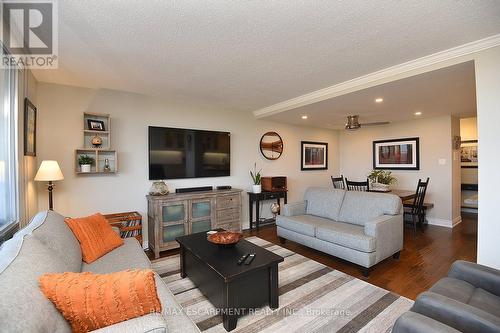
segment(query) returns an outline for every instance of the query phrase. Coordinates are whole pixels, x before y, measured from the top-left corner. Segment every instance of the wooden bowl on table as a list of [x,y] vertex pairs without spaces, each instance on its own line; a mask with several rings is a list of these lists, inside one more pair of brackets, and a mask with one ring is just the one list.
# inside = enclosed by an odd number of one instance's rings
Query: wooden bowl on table
[[234,247],[243,236],[241,233],[237,233],[228,231],[221,231],[214,234],[209,235],[207,238],[208,241],[221,247],[225,248],[230,247]]

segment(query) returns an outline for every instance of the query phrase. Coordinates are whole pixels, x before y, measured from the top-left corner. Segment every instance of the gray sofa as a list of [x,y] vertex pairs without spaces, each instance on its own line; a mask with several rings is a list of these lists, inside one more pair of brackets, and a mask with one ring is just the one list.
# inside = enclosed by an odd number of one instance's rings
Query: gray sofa
[[347,191],[339,189],[312,187],[307,189],[303,202],[287,204],[283,207],[282,214],[276,217],[277,233],[281,241],[290,240],[354,263],[362,267],[365,277],[369,274],[370,267],[390,256],[398,257],[400,251],[403,247],[403,223],[402,206],[400,198],[395,195],[369,192]]
[[[50,333],[71,332],[70,326],[50,301],[40,292],[38,278],[45,273],[70,271],[74,272],[87,271],[98,273],[106,273],[137,268],[151,268],[151,264],[137,240],[130,238],[124,240],[124,244],[90,264],[83,264],[80,245],[64,221],[64,217],[54,212],[40,212],[26,228],[22,229],[11,239],[3,244],[0,251],[0,332],[37,332]],[[160,277],[155,275],[157,290],[163,309],[163,314],[150,314],[94,331],[99,333],[138,332],[176,332],[180,333],[199,332],[198,328],[186,315]]]
[[419,295],[410,311],[402,315],[396,322],[393,329],[393,333],[427,333],[431,332],[454,333],[458,332],[467,333],[500,333],[500,270],[493,269],[485,266],[463,261],[456,261],[452,266],[447,277],[440,280],[428,291]]

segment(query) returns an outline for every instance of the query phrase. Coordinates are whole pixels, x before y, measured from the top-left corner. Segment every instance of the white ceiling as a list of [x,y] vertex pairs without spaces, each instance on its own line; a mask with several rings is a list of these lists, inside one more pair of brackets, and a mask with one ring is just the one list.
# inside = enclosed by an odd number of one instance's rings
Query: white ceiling
[[96,88],[104,88],[128,91],[236,110],[251,111],[316,90],[407,61],[500,33],[500,1],[492,0],[458,1],[454,0],[424,1],[376,0],[324,1],[221,0],[141,1],[59,0],[59,70],[35,70],[36,79],[42,81]]
[[[362,90],[266,117],[266,119],[287,123],[337,129],[344,128],[347,115],[360,115],[360,123],[384,121],[396,122],[419,118],[435,117],[445,115],[454,115],[458,117],[470,117],[476,115],[476,100],[474,62],[471,61],[418,75]],[[375,98],[383,98],[383,103],[376,103]],[[302,120],[302,115],[307,115],[308,119]],[[416,116],[414,112],[421,112],[421,116]]]

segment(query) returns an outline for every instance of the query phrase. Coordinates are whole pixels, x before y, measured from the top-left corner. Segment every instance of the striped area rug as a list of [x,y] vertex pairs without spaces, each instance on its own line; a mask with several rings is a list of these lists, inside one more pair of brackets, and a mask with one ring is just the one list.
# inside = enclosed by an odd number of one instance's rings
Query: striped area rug
[[[232,331],[238,333],[271,332],[390,332],[396,319],[413,305],[413,301],[338,271],[279,246],[256,237],[245,238],[285,258],[284,262],[279,264],[279,308],[273,311],[267,306],[239,318],[236,329]],[[222,321],[211,304],[188,278],[181,279],[179,272],[179,254],[153,261],[153,268],[165,281],[179,303],[202,332],[226,332],[222,325]]]

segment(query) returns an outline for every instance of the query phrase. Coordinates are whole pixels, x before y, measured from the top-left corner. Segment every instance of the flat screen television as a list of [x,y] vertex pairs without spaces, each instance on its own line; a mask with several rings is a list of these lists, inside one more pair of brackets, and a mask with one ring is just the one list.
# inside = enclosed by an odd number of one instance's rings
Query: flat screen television
[[230,132],[224,132],[174,128],[154,127],[150,126],[148,129],[149,143],[149,180],[171,179],[230,176]]

